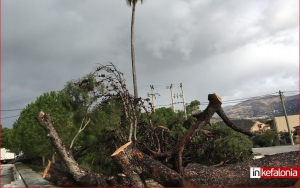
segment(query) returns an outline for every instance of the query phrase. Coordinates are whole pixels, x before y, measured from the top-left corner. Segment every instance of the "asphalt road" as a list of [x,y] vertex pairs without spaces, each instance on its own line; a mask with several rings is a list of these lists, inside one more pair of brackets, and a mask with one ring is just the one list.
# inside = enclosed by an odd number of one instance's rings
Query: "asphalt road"
[[299,146],[298,144],[296,145],[284,145],[280,146],[266,147],[258,148],[254,148],[251,150],[255,153],[259,153],[263,155],[273,155],[279,153],[283,153],[293,151],[299,151]]

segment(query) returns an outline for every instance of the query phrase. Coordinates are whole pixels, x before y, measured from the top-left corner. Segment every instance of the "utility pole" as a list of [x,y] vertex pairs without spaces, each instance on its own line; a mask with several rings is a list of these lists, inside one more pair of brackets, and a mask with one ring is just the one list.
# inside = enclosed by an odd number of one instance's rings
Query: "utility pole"
[[155,100],[154,87],[153,85],[150,85],[152,98],[152,104],[153,110],[155,113]]
[[290,129],[290,127],[287,115],[285,106],[282,93],[279,89],[279,94],[281,101],[285,116],[286,121],[289,134],[292,146],[293,144],[294,146],[294,143],[292,135]]
[[172,85],[171,83],[170,88],[171,93],[172,107],[173,111],[175,112],[174,100],[173,95]]
[[180,83],[180,89],[181,87],[182,96],[181,94],[183,101],[183,105],[185,116],[186,121],[187,119],[186,106],[184,95],[183,86],[182,88],[182,83]]
[[151,90],[151,94],[150,94],[148,92],[148,97],[150,97],[150,95],[152,96],[152,104],[153,112],[155,112],[155,99],[156,99],[155,95],[161,96],[160,95],[159,93],[154,93],[154,86],[152,85],[150,85]]

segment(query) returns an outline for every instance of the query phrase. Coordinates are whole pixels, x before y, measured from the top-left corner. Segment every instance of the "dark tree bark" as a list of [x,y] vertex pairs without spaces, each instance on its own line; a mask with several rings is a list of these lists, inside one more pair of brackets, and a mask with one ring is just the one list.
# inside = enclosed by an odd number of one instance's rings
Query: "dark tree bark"
[[144,183],[140,176],[141,172],[135,165],[132,158],[133,158],[132,153],[131,155],[130,151],[127,151],[128,146],[132,143],[130,142],[122,146],[112,154],[112,156],[114,160],[119,166],[124,174],[129,178],[132,185],[136,187],[142,187],[146,185]]
[[[48,165],[45,169],[43,174],[43,178],[53,183],[57,186],[70,187],[68,186],[75,187],[81,186],[83,185],[77,182],[76,181],[73,177],[73,176],[65,165],[56,163],[51,163],[53,162],[49,161]],[[112,176],[107,178],[106,181],[109,186],[123,186],[127,187],[132,186],[129,181],[128,177],[123,174],[120,174],[116,177]],[[88,185],[84,185],[82,186],[87,186]]]
[[204,186],[202,185],[213,186],[262,186],[266,187],[275,186],[291,186],[296,183],[297,179],[258,179],[250,178],[250,167],[258,167],[262,166],[277,167],[294,167],[298,166],[298,161],[299,151],[292,151],[294,152],[283,153],[245,162],[218,167],[210,166],[204,166],[199,164],[193,163],[188,164],[183,173],[183,181],[185,186]]
[[[265,166],[275,166],[279,167],[282,166],[286,167],[290,166],[293,167],[298,166],[298,151],[293,152],[278,154],[259,159],[241,163],[227,165],[219,167],[213,166],[206,166],[194,163],[189,164],[183,171],[183,178],[179,179],[183,186],[199,186],[203,185],[212,186],[248,186],[253,187],[262,186],[266,187],[275,186],[291,186],[296,183],[297,179],[250,179],[250,167]],[[44,172],[44,177],[45,179],[54,183],[58,186],[79,186],[65,166],[56,163],[52,164],[50,163]],[[178,181],[178,177],[172,177],[168,171],[164,172],[166,170],[161,170],[159,162],[155,161],[157,163],[146,162],[147,165],[143,171],[144,174],[147,171],[153,174],[152,178],[158,182],[165,182],[165,186],[174,186],[179,184],[173,183],[166,183],[166,182]],[[127,176],[121,174],[116,177],[107,178],[108,185],[113,186],[132,186]],[[141,160],[133,161],[131,163],[139,163]],[[139,153],[135,153],[136,157],[141,156]],[[147,159],[150,156],[144,155]],[[168,181],[164,180],[168,177]],[[135,157],[131,158],[134,160]]]
[[[73,187],[83,186],[80,184],[73,178],[73,176],[65,165],[57,163],[53,163],[49,160],[48,164],[44,171],[43,176],[43,178],[53,183],[54,185],[58,186],[69,187],[69,186]],[[106,181],[109,186],[115,186],[119,187],[123,186],[128,187],[133,185],[131,184],[130,183],[129,178],[123,174],[118,174],[118,176],[117,177],[113,176],[107,178]],[[84,186],[88,186],[86,185],[82,185]]]
[[[124,173],[131,179],[131,173],[135,172],[136,174],[141,175],[145,175],[152,178],[159,183],[164,186],[182,186],[182,177],[175,171],[171,169],[138,150],[131,142],[129,142],[121,147],[112,154],[113,158],[120,167]],[[141,184],[141,182],[137,182],[137,184]],[[140,180],[134,180],[135,181],[142,181]]]
[[68,169],[68,170],[75,180],[77,182],[82,185],[89,186],[107,186],[106,179],[105,175],[93,173],[80,167],[73,157],[71,153],[65,146],[63,142],[59,136],[56,130],[49,114],[47,114],[42,111],[35,117],[38,122],[40,126],[44,128],[53,145],[61,158]]
[[77,151],[73,154],[74,159],[76,160],[83,155],[84,155],[84,152],[91,146],[89,145],[82,147]]
[[128,185],[126,186],[130,185],[130,181],[128,177],[124,174],[123,173],[119,173],[117,177],[118,186],[119,185],[126,185],[124,186]]
[[52,163],[49,159],[48,164],[48,165],[45,169],[43,174],[43,178],[53,183],[57,186],[77,186],[79,185],[65,166],[57,163]]

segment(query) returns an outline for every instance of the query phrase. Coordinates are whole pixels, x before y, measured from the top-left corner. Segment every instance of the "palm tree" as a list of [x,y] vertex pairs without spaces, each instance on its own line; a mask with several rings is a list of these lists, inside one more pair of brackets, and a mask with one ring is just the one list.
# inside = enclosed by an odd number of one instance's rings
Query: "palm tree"
[[[133,82],[134,88],[134,97],[137,98],[138,98],[137,82],[136,77],[135,59],[134,46],[134,28],[135,12],[135,7],[138,0],[130,0],[126,0],[126,3],[130,6],[132,6],[132,10],[131,27],[131,51],[132,67]],[[139,0],[142,4],[143,2],[143,0]]]

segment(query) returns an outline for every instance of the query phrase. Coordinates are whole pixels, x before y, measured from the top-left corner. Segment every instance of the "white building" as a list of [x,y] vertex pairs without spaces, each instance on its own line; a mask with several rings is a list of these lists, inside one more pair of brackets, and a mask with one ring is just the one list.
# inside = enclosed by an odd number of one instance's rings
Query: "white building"
[[10,151],[4,148],[1,148],[1,153],[0,157],[1,161],[5,161],[4,162],[6,161],[15,159],[15,153],[9,152]]

